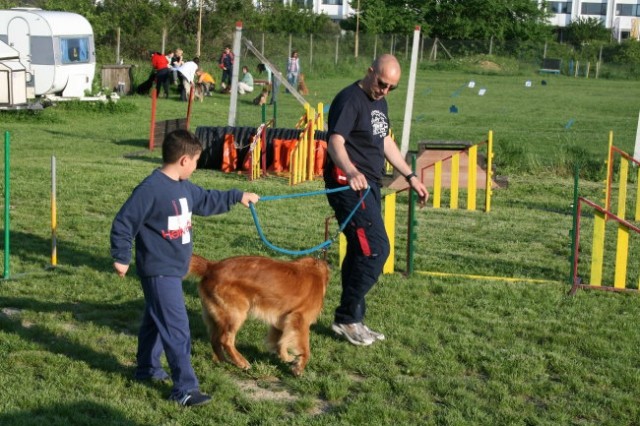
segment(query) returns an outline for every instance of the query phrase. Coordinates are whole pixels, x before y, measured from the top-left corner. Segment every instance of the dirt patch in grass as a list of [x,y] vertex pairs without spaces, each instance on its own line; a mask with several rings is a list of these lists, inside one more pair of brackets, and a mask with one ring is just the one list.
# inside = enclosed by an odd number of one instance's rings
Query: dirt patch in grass
[[[271,377],[258,380],[234,380],[234,382],[245,395],[250,399],[254,401],[273,401],[289,403],[295,403],[299,398],[295,395],[291,394],[281,383],[276,377]],[[329,411],[331,407],[327,401],[317,398],[313,400],[312,408],[308,412],[312,415],[320,415]]]
[[494,62],[485,60],[479,63],[480,66],[483,70],[488,71],[501,71],[502,67]]

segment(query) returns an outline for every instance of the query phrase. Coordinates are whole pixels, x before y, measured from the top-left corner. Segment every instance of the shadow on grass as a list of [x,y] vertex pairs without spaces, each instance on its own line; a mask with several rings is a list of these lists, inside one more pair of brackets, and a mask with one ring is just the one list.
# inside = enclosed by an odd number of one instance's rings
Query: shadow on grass
[[[98,351],[78,343],[76,339],[58,333],[54,333],[46,327],[28,322],[23,322],[20,312],[22,310],[32,310],[38,312],[49,312],[58,313],[71,312],[77,320],[93,322],[110,327],[115,329],[113,321],[106,311],[105,307],[115,308],[111,305],[78,303],[54,303],[44,302],[34,299],[0,297],[0,305],[5,307],[0,315],[0,322],[4,331],[18,335],[21,339],[35,343],[43,349],[56,354],[60,354],[72,359],[85,363],[89,366],[107,373],[120,375],[127,379],[133,379],[133,368],[122,365],[114,355]],[[126,307],[118,306],[123,312],[130,310],[132,306]],[[121,305],[139,305],[139,302],[128,302]],[[86,318],[82,318],[84,312],[90,313]]]
[[122,146],[130,146],[140,148],[148,148],[149,144],[149,140],[147,139],[123,139],[125,140],[120,140],[113,142],[115,145]]
[[119,411],[91,401],[83,401],[78,403],[68,404],[58,404],[21,411],[0,414],[0,424],[7,425],[31,425],[54,424],[73,424],[96,425],[112,425],[135,426],[143,424],[128,419],[124,414]]
[[[52,245],[52,241],[32,234],[20,231],[11,231],[10,236],[10,255],[13,257],[18,257],[22,263],[30,263],[37,264],[42,262],[43,257],[47,257],[51,260]],[[93,254],[88,250],[67,241],[58,239],[56,242],[56,248],[58,256],[58,263],[61,265],[66,265],[75,267],[86,266],[100,272],[112,272],[112,259],[107,256],[97,256]],[[5,250],[4,243],[1,248]]]

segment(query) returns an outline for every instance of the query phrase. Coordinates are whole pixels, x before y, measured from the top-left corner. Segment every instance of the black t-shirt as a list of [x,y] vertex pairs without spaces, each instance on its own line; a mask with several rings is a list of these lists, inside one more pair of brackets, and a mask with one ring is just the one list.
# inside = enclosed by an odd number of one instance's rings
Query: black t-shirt
[[[384,139],[389,133],[388,105],[385,99],[377,100],[370,99],[363,89],[355,82],[337,94],[330,107],[328,117],[328,137],[334,134],[339,134],[346,140],[345,147],[351,161],[361,173],[365,175],[368,180],[381,184],[385,164],[384,147]],[[329,155],[325,164],[324,175],[325,181],[333,186],[336,184],[332,171],[335,165]]]

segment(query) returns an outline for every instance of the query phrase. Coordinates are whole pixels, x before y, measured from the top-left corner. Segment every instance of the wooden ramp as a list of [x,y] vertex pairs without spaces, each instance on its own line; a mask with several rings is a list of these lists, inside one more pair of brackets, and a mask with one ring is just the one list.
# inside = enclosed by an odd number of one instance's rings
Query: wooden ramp
[[[459,188],[467,188],[468,184],[468,179],[469,159],[466,150],[428,149],[423,149],[416,159],[416,174],[420,177],[427,188],[433,188],[434,176],[434,164],[442,159],[442,167],[441,182],[442,188],[451,188],[451,169],[452,163],[451,159],[455,153],[459,153]],[[486,181],[487,175],[486,170],[483,166],[485,162],[479,154],[476,178],[476,189],[486,189]],[[387,186],[397,191],[407,188],[408,184],[403,176],[395,175]],[[497,188],[501,186],[492,178],[492,188]]]

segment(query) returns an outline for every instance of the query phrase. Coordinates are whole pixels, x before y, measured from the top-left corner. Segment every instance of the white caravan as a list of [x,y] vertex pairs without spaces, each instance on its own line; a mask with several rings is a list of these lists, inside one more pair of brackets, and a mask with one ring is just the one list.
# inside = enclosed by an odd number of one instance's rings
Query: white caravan
[[93,31],[89,22],[82,16],[74,13],[42,10],[33,8],[15,8],[7,10],[0,10],[0,40],[19,52],[20,62],[25,66],[36,96],[45,96],[49,95],[76,98],[85,97],[85,91],[91,92],[96,65]]

